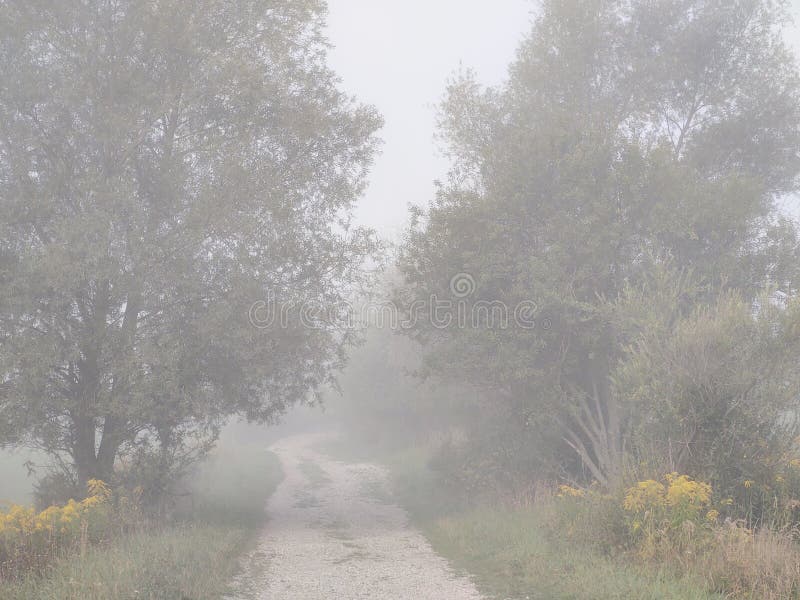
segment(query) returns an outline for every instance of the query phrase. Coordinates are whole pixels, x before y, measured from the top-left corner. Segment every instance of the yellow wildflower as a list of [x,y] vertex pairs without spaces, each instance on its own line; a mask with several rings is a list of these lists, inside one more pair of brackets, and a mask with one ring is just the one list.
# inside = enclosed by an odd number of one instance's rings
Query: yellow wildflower
[[560,485],[558,489],[559,489],[558,497],[570,497],[577,498],[584,497],[585,491],[568,485]]
[[672,474],[666,477],[669,482],[669,487],[667,493],[667,503],[674,506],[686,503],[693,505],[705,505],[710,501],[711,493],[711,487],[709,484],[692,480],[687,475],[680,475]]
[[90,497],[98,497],[104,499],[108,499],[111,495],[111,491],[109,487],[101,480],[95,479],[90,479],[87,483],[87,488]]
[[664,495],[665,489],[664,485],[657,481],[653,480],[647,480],[636,483],[638,484],[632,487],[627,490],[624,498],[623,506],[626,511],[637,512],[664,504]]

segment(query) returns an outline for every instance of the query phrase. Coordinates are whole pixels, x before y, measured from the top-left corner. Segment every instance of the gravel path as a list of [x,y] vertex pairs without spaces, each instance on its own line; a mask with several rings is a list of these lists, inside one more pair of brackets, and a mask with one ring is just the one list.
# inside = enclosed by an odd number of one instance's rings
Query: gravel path
[[407,514],[400,507],[381,499],[386,497],[386,473],[382,468],[368,463],[351,464],[334,461],[313,448],[322,441],[321,435],[303,435],[282,439],[271,448],[281,459],[286,476],[268,503],[269,522],[256,549],[246,558],[242,575],[237,581],[237,600],[337,600],[341,599],[400,600],[481,600],[481,596],[469,580],[454,573],[443,558],[436,555],[422,534],[409,525]]

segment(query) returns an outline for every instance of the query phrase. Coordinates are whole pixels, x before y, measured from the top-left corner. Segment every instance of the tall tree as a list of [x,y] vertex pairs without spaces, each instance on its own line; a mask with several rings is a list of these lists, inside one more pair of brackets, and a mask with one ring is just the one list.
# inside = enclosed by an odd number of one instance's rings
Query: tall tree
[[[212,431],[227,414],[242,413],[253,419],[268,420],[324,383],[341,358],[348,333],[321,324],[311,327],[292,310],[268,323],[266,311],[279,306],[336,306],[360,280],[360,264],[376,247],[371,233],[351,224],[351,209],[360,192],[376,146],[377,114],[341,92],[327,63],[322,0],[153,0],[13,0],[0,2],[0,370],[0,441],[32,444],[66,460],[81,479],[111,476],[117,456],[151,444],[173,454],[187,438]],[[270,300],[258,313],[254,327],[251,306]]]
[[453,170],[429,209],[418,213],[401,257],[412,300],[453,297],[447,285],[455,273],[469,272],[477,284],[469,303],[502,301],[511,308],[532,300],[537,308],[536,328],[451,327],[444,331],[422,318],[413,332],[436,343],[432,367],[485,385],[490,393],[518,408],[533,423],[545,423],[576,451],[592,476],[607,484],[619,477],[622,459],[622,418],[610,385],[609,372],[620,355],[621,343],[603,307],[627,287],[644,281],[652,264],[668,260],[676,270],[691,269],[712,290],[733,286],[750,296],[767,283],[787,285],[796,278],[797,237],[793,226],[779,217],[775,200],[794,189],[800,162],[800,88],[796,66],[781,37],[786,6],[770,0],[555,0],[543,2],[542,11],[511,69],[507,85],[483,91],[468,73],[454,80],[442,108],[441,128],[453,156]]

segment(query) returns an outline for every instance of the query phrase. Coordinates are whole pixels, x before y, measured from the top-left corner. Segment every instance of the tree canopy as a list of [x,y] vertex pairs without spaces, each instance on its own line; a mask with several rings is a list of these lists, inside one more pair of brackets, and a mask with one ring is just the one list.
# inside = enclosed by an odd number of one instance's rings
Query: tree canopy
[[0,441],[32,444],[62,458],[80,479],[111,477],[116,457],[146,451],[174,460],[204,443],[226,415],[237,413],[267,421],[326,382],[341,358],[350,334],[332,327],[308,327],[293,313],[268,327],[254,327],[249,314],[252,303],[271,299],[272,304],[330,306],[345,298],[362,277],[359,267],[377,246],[371,232],[353,225],[350,216],[375,150],[380,117],[339,90],[336,75],[326,66],[325,7],[319,0],[83,1],[37,0],[0,3],[0,434]]
[[605,483],[619,477],[623,439],[620,405],[611,385],[611,374],[630,341],[611,316],[610,307],[631,287],[646,286],[655,270],[668,266],[676,273],[689,274],[698,284],[675,299],[676,318],[725,290],[737,290],[748,300],[770,285],[793,291],[797,281],[797,231],[777,210],[777,200],[795,190],[800,161],[800,76],[782,36],[786,5],[768,0],[658,0],[654,1],[572,0],[543,2],[541,13],[511,66],[505,86],[483,90],[467,72],[450,84],[441,112],[441,133],[451,152],[454,167],[428,210],[418,210],[401,255],[409,303],[432,297],[453,297],[447,285],[456,273],[470,273],[477,285],[468,302],[502,302],[511,308],[524,301],[536,303],[538,327],[497,329],[451,327],[444,331],[421,319],[411,334],[430,341],[429,364],[433,370],[480,384],[496,399],[514,406],[518,414],[574,449],[593,478]]

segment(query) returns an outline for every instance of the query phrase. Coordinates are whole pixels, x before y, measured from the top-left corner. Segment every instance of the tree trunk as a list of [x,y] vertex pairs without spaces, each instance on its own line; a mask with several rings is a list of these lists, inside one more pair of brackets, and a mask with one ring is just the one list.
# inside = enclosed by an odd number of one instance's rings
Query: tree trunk
[[565,441],[578,455],[582,463],[603,487],[610,489],[619,485],[622,479],[624,455],[622,437],[622,428],[620,411],[611,391],[607,373],[601,361],[596,361],[588,371],[587,381],[584,385],[585,389],[579,389],[571,394],[577,409],[568,423],[561,423],[565,430]]
[[83,416],[75,419],[75,433],[73,443],[74,445],[73,456],[77,472],[78,484],[84,490],[88,479],[94,478],[97,468],[96,464],[95,447],[96,433],[93,419]]

